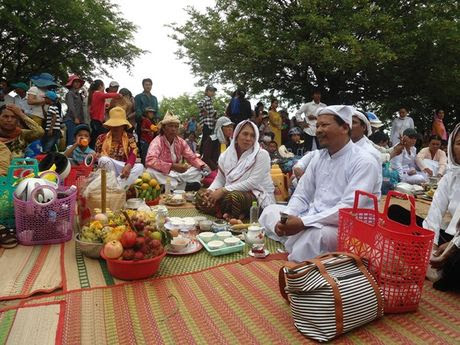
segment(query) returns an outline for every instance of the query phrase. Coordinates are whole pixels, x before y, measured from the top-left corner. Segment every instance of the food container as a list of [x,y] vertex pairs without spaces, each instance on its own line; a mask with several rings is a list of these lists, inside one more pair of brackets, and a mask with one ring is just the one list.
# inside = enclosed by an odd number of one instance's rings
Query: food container
[[229,231],[222,231],[217,233],[217,237],[218,239],[223,241],[224,240],[227,238],[228,238],[232,237],[232,233]]
[[189,238],[179,237],[174,237],[170,244],[172,250],[175,251],[180,251],[184,249],[189,245],[190,241],[190,239]]
[[224,241],[225,245],[228,246],[234,246],[240,243],[241,242],[240,239],[232,236],[232,237],[225,238]]
[[234,245],[225,245],[225,242],[223,247],[217,249],[213,249],[209,247],[207,242],[206,242],[199,236],[198,235],[198,240],[204,247],[208,252],[210,255],[214,256],[218,256],[233,253],[242,251],[245,246],[245,243],[240,240],[239,242]]
[[200,231],[210,231],[212,228],[213,221],[209,220],[206,219],[199,222],[199,225]]
[[132,261],[115,259],[108,259],[104,254],[102,249],[99,255],[106,260],[109,273],[114,277],[119,279],[126,280],[131,280],[144,279],[149,277],[156,273],[160,266],[162,260],[166,254],[166,249],[160,255],[150,259],[136,261]]
[[212,229],[214,232],[227,231],[227,229],[228,225],[226,221],[222,220],[215,220],[212,225]]
[[197,224],[198,224],[202,221],[207,220],[207,217],[203,216],[196,216],[194,217],[193,217],[196,223]]
[[179,228],[183,226],[184,224],[182,219],[180,218],[175,217],[171,217],[169,220],[170,223],[173,228]]
[[211,250],[215,250],[223,248],[225,245],[225,243],[223,241],[219,240],[214,240],[207,243],[208,246]]
[[80,234],[77,234],[74,240],[78,243],[81,253],[85,256],[96,259],[100,258],[100,253],[102,249],[104,244],[102,243],[97,243],[85,242],[80,240]]
[[126,201],[125,207],[129,209],[133,209],[136,210],[142,206],[146,206],[146,205],[143,199],[139,198],[131,198]]
[[198,235],[198,236],[202,241],[206,243],[214,239],[215,238],[215,234],[212,232],[203,232]]
[[186,227],[194,227],[196,224],[196,222],[194,218],[192,217],[186,217],[182,219],[183,223]]
[[182,197],[184,196],[186,192],[184,191],[186,190],[176,190],[172,193],[175,195],[180,195]]

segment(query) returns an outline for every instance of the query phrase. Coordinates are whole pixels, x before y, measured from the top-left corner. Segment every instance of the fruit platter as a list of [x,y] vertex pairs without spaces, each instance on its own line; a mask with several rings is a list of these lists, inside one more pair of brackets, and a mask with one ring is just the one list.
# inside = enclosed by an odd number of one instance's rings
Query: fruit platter
[[161,187],[157,180],[151,176],[148,172],[144,172],[135,182],[134,187],[136,191],[137,197],[144,200],[148,205],[155,201],[155,200],[159,199],[161,191]]

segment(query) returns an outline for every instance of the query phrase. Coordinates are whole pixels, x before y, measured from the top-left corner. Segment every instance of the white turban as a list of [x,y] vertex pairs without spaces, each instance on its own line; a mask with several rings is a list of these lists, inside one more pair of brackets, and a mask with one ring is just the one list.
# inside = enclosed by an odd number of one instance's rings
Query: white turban
[[357,116],[358,118],[364,122],[367,128],[367,136],[369,136],[372,134],[372,130],[371,125],[367,117],[362,113],[356,110],[355,111],[353,115],[353,116]]
[[336,115],[341,118],[344,122],[348,124],[351,130],[352,124],[352,117],[355,111],[355,110],[352,106],[342,105],[331,105],[333,106],[328,106],[323,108],[318,111],[317,116],[324,115]]

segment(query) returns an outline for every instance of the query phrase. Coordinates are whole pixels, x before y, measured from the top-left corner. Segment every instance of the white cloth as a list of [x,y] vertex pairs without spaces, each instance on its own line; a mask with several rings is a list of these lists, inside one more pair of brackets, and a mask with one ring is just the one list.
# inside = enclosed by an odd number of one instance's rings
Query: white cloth
[[361,139],[354,143],[358,146],[362,148],[375,158],[377,162],[381,165],[383,162],[382,163],[382,158],[380,152],[375,149],[372,142],[365,136],[364,135]]
[[174,139],[172,144],[167,140],[165,141],[169,148],[171,156],[172,162],[176,162],[177,164],[177,157],[175,151],[175,139]]
[[370,142],[374,148],[375,149],[380,153],[380,156],[382,164],[387,162],[390,161],[391,157],[391,155],[390,155],[393,149],[394,148],[386,148],[376,144],[374,142],[370,141]]
[[106,170],[114,172],[117,178],[118,184],[119,182],[120,187],[126,190],[130,187],[143,172],[144,170],[144,166],[138,162],[132,167],[130,175],[126,178],[121,178],[120,175],[126,163],[121,161],[115,160],[107,156],[103,156],[98,159],[98,167],[105,167]]
[[[435,233],[434,243],[438,244],[439,236],[439,232],[442,224],[442,220],[447,210],[453,217],[460,206],[460,165],[455,160],[452,153],[452,142],[460,128],[460,125],[457,125],[449,137],[447,157],[448,156],[447,172],[440,180],[427,216],[423,223],[423,227],[434,231]],[[450,234],[454,235],[451,230]]]
[[308,127],[304,128],[305,133],[311,136],[316,136],[316,119],[312,120],[308,120],[308,116],[312,115],[316,117],[317,110],[328,106],[322,102],[316,103],[312,100],[313,101],[303,104],[295,114],[296,120],[298,124],[304,121],[308,124]]
[[26,115],[31,114],[31,107],[27,102],[27,96],[23,98],[18,95],[16,95],[13,99],[13,103],[21,108],[22,110]]
[[[39,100],[43,100],[45,95],[45,92],[41,89],[35,86],[32,86],[27,92],[27,96],[30,95],[34,95]],[[33,115],[39,117],[43,119],[44,117],[42,107],[43,106],[39,104],[37,105],[30,105],[30,115]],[[47,106],[45,104],[45,111],[47,110]]]
[[179,173],[175,171],[171,170],[168,174],[164,174],[160,171],[149,168],[146,169],[147,172],[157,180],[159,184],[165,185],[167,177],[169,177],[172,189],[184,190],[187,183],[200,182],[203,177],[202,175],[202,171],[194,167],[190,167],[188,170],[183,173]]
[[399,139],[402,135],[405,129],[410,128],[414,128],[414,123],[412,118],[408,116],[406,116],[402,118],[398,116],[398,117],[393,120],[390,133],[390,137],[391,145],[395,146],[395,145],[399,143]]
[[[258,141],[259,137],[259,133],[257,127],[253,122],[247,120],[239,123],[235,130],[234,135],[229,147],[220,156],[218,162],[218,173],[215,179],[208,189],[213,190],[223,187],[228,191],[251,191],[257,199],[260,206],[265,207],[276,202],[274,196],[274,185],[270,175],[271,161],[268,152],[260,148]],[[247,150],[238,158],[235,145],[237,136],[243,127],[247,123],[251,124],[255,132],[255,142],[253,147]]]
[[408,172],[412,170],[416,170],[416,147],[411,147],[409,152],[405,149],[403,149],[402,153],[397,156],[393,157],[390,161],[392,169],[397,170],[400,178],[402,182],[413,184],[420,184],[428,181],[428,177],[425,173],[418,171],[412,175],[408,175]]
[[[361,148],[349,141],[341,150],[330,156],[326,149],[319,150],[312,158],[284,212],[301,218],[304,225],[307,229],[294,236],[288,237],[285,242],[285,246],[289,253],[289,260],[300,261],[306,260],[324,252],[334,250],[337,241],[336,235],[338,224],[338,212],[340,208],[348,208],[353,206],[356,190],[361,190],[380,197],[381,182],[377,182],[381,168],[377,161]],[[274,225],[280,215],[273,212],[272,207],[264,210],[259,220],[260,224],[266,228],[269,238],[274,232]],[[373,206],[369,199],[362,198],[359,207],[366,208]]]
[[212,141],[218,140],[222,144],[226,144],[227,140],[222,130],[223,125],[228,125],[232,124],[232,121],[227,117],[223,116],[218,119],[217,119],[213,134],[210,137]]
[[349,125],[350,129],[352,128],[352,117],[354,112],[356,111],[354,107],[345,105],[333,105],[323,108],[319,109],[317,113],[317,116],[324,115],[335,115],[339,117],[346,123]]
[[433,176],[437,176],[438,174],[439,167],[439,163],[440,162],[429,159],[423,159],[422,162],[425,168],[429,168],[433,173]]

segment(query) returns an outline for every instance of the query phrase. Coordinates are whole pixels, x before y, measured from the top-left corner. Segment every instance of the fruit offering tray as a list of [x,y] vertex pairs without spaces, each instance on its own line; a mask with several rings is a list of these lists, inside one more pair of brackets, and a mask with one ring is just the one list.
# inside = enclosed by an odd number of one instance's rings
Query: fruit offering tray
[[225,246],[221,248],[217,249],[211,249],[206,242],[201,239],[200,236],[196,236],[198,240],[208,252],[210,255],[215,256],[219,256],[237,252],[242,251],[245,246],[245,243],[240,240],[236,245],[229,246]]

